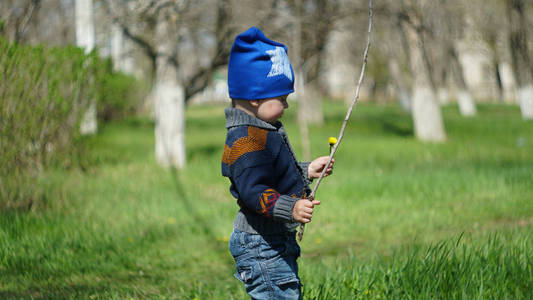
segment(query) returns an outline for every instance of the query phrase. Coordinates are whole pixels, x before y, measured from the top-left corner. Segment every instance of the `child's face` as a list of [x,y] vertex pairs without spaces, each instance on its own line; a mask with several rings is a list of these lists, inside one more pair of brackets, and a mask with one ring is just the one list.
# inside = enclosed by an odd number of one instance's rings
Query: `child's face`
[[269,123],[273,123],[277,121],[283,115],[283,111],[288,108],[287,97],[289,95],[279,96],[279,97],[263,99],[261,100],[257,100],[257,112],[256,116],[260,119]]

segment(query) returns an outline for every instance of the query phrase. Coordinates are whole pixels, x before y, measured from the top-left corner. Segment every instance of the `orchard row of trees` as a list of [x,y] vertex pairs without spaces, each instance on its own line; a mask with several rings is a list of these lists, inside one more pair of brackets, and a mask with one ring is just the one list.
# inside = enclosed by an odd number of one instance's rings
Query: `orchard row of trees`
[[[151,83],[153,89],[149,98],[154,108],[156,123],[156,159],[164,166],[185,167],[185,108],[194,95],[205,89],[212,82],[215,72],[226,65],[233,37],[252,25],[260,28],[269,36],[289,45],[289,55],[295,69],[299,101],[306,101],[299,114],[304,122],[321,122],[320,98],[330,93],[325,70],[330,69],[329,60],[332,37],[339,32],[345,38],[342,42],[346,49],[343,62],[357,69],[366,39],[368,11],[367,1],[329,0],[266,0],[262,1],[210,0],[168,0],[152,1],[130,0],[66,0],[58,1],[22,0],[4,0],[0,5],[2,33],[15,42],[46,43],[71,43],[85,39],[79,34],[93,34],[96,45],[113,57],[116,67],[127,71],[140,70]],[[476,114],[476,105],[466,79],[459,44],[473,40],[484,45],[493,63],[489,71],[501,98],[503,93],[500,66],[503,62],[511,62],[516,88],[516,100],[520,105],[523,118],[533,119],[533,63],[531,59],[533,4],[523,0],[436,0],[383,0],[374,2],[375,23],[368,77],[369,82],[386,81],[395,88],[397,97],[404,108],[412,113],[416,137],[425,141],[445,141],[446,133],[436,92],[453,85],[461,114],[468,116]],[[80,12],[92,13],[92,21],[78,22],[80,14],[74,14],[75,7],[85,7]]]

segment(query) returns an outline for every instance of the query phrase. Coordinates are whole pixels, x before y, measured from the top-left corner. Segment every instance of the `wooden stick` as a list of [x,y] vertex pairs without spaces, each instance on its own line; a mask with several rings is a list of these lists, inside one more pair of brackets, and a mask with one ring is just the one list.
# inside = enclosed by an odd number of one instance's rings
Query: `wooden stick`
[[[315,195],[318,188],[322,180],[325,175],[326,171],[332,160],[340,144],[342,139],[350,117],[359,97],[360,88],[363,80],[367,62],[368,54],[370,46],[372,25],[373,17],[373,1],[369,0],[369,19],[367,41],[366,46],[363,57],[363,62],[359,79],[356,90],[355,96],[348,110],[344,120],[338,137],[337,142],[333,147],[329,156],[328,162],[322,171],[309,197],[307,198],[311,201],[314,200]],[[301,223],[298,234],[298,241],[301,241],[303,237],[305,227],[305,223]]]

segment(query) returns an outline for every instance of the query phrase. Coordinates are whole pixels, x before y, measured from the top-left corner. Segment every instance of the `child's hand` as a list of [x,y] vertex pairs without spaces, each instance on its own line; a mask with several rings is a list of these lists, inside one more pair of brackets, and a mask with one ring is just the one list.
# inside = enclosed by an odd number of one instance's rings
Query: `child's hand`
[[[329,157],[330,156],[323,156],[317,158],[310,163],[308,169],[308,175],[309,179],[311,179],[318,178],[326,165],[328,161]],[[335,159],[332,159],[331,163],[327,170],[326,171],[325,176],[331,175],[332,173],[333,166]]]
[[296,222],[303,223],[309,223],[311,220],[314,208],[315,205],[319,205],[320,203],[321,202],[316,200],[310,201],[306,199],[301,199],[297,201],[296,201],[295,205],[294,205],[292,214],[293,218]]

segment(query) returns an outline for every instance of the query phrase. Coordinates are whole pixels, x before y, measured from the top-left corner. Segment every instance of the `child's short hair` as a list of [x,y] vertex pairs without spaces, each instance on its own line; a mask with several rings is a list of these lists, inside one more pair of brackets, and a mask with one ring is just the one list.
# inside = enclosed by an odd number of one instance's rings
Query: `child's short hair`
[[294,92],[294,72],[288,58],[286,46],[278,42],[269,39],[264,35],[262,31],[255,27],[251,28],[237,36],[232,47],[229,60],[228,71],[228,87],[230,98],[234,99],[253,100],[271,98],[289,94]]

